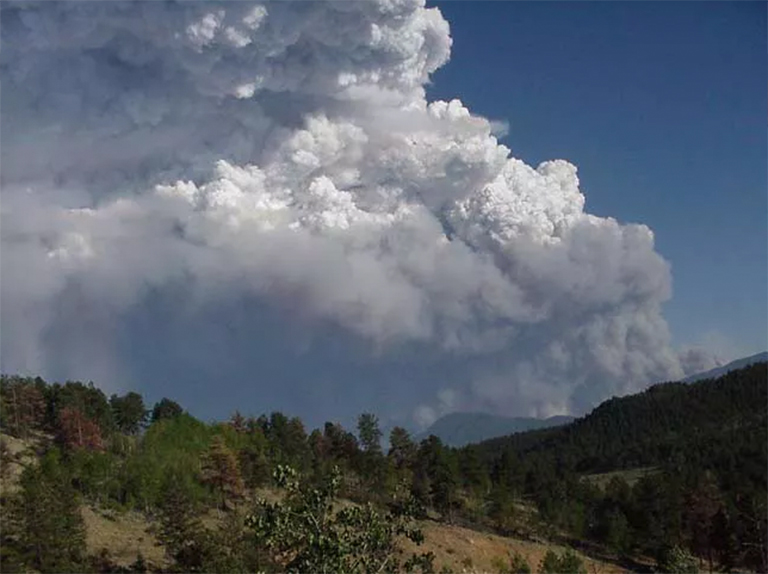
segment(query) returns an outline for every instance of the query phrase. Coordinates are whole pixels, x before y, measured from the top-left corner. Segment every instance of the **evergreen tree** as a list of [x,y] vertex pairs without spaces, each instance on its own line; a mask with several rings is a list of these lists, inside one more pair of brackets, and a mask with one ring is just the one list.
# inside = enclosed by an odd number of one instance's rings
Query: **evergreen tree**
[[223,509],[226,505],[227,500],[242,497],[244,487],[236,455],[227,446],[221,436],[215,436],[211,445],[203,458],[202,471],[202,482],[210,486],[218,496],[219,504]]
[[299,417],[293,417],[286,424],[282,438],[281,449],[285,456],[285,460],[294,467],[303,472],[309,469],[309,448],[307,434],[303,423]]
[[4,438],[0,438],[0,479],[7,479],[11,471],[10,465],[14,462],[15,458],[10,449],[7,442]]
[[736,543],[735,534],[731,520],[725,508],[721,507],[713,519],[710,541],[714,556],[722,571],[729,572],[734,569],[736,562]]
[[706,557],[712,571],[714,559],[714,549],[711,543],[715,518],[723,505],[721,492],[714,478],[710,472],[705,472],[699,477],[695,486],[686,498],[685,511],[685,526],[688,533],[690,547],[694,554]]
[[57,432],[57,441],[67,449],[82,449],[95,450],[99,451],[104,450],[104,444],[99,425],[94,421],[86,417],[84,413],[78,409],[73,407],[65,407],[59,411],[59,418]]
[[631,533],[628,521],[625,515],[620,508],[613,508],[608,514],[606,521],[606,542],[610,548],[620,555],[626,555],[629,551],[631,547]]
[[172,400],[167,398],[163,398],[153,406],[151,418],[152,423],[165,419],[175,418],[183,413],[183,409],[179,404]]
[[163,502],[161,506],[160,520],[159,539],[164,546],[167,554],[174,562],[174,570],[180,572],[203,572],[207,556],[211,551],[211,545],[199,518],[197,509],[184,479],[178,476],[169,475],[163,486]]
[[386,463],[380,443],[382,435],[377,417],[370,413],[363,413],[358,418],[358,429],[359,443],[362,448],[359,471],[363,478],[363,483],[372,492],[383,494],[386,488]]
[[474,445],[471,445],[458,451],[458,471],[461,477],[462,486],[466,488],[474,491],[481,495],[485,495],[490,485],[490,480],[488,472],[480,457],[479,449]]
[[38,466],[28,467],[21,476],[20,503],[18,509],[21,527],[21,544],[29,558],[31,565],[42,572],[72,572],[81,570],[85,554],[85,537],[83,520],[80,514],[78,497],[71,484],[58,452],[54,449],[48,452],[40,461]]
[[512,529],[514,525],[515,512],[514,505],[514,499],[508,488],[503,485],[496,485],[491,489],[488,512],[488,516],[491,520],[494,526],[499,529],[502,533],[509,533]]
[[377,454],[381,454],[381,445],[380,443],[382,435],[379,425],[378,418],[374,415],[370,413],[363,413],[358,418],[358,429],[359,443],[363,451],[367,453]]
[[238,433],[243,433],[247,431],[246,424],[246,420],[237,409],[230,418],[229,423],[232,428]]
[[422,442],[417,453],[417,471],[414,482],[421,482],[424,478],[422,473],[426,471],[429,487],[429,503],[446,518],[451,520],[457,501],[456,491],[458,484],[458,468],[457,461],[450,449],[444,446],[438,437],[432,435]]
[[267,442],[259,426],[255,425],[255,419],[245,423],[246,433],[245,441],[238,453],[238,458],[242,476],[246,485],[252,488],[259,486],[268,481],[271,475],[271,465],[267,455]]
[[115,427],[114,416],[109,402],[105,394],[91,382],[87,385],[77,381],[67,381],[64,385],[54,384],[47,391],[47,416],[49,424],[55,426],[60,420],[61,413],[64,409],[77,411],[83,415],[87,420],[92,421],[97,425],[100,435],[104,437],[111,433]]
[[326,422],[324,426],[324,438],[326,447],[326,451],[329,459],[344,469],[351,468],[355,465],[359,454],[359,448],[357,439],[353,434],[348,432],[338,423]]
[[113,413],[116,426],[122,432],[130,435],[137,434],[147,421],[149,413],[145,407],[143,399],[140,394],[134,392],[130,392],[121,397],[114,395],[110,398],[110,403]]
[[389,441],[390,443],[390,448],[387,455],[398,470],[412,466],[416,455],[417,448],[407,430],[399,426],[395,426],[390,433]]
[[14,376],[4,376],[0,377],[0,426],[9,434],[26,439],[31,431],[40,429],[44,423],[46,407],[44,396],[39,385],[33,379]]

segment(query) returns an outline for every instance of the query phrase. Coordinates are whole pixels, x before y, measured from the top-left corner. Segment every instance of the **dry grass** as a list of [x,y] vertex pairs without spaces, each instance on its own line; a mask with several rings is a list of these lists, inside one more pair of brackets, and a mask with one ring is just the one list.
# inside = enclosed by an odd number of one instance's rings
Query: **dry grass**
[[112,560],[118,565],[127,566],[135,561],[140,552],[146,561],[158,566],[165,567],[169,565],[163,548],[159,546],[156,537],[148,531],[149,523],[143,515],[135,512],[130,512],[115,514],[106,514],[85,505],[82,509],[82,514],[86,529],[86,542],[88,553],[97,555],[103,548],[107,549]]
[[2,474],[3,478],[0,482],[0,493],[5,494],[9,494],[18,490],[20,477],[25,468],[37,460],[37,456],[35,450],[40,444],[40,438],[32,438],[25,440],[5,434],[0,433],[0,438],[7,446],[10,455],[10,459],[4,466]]
[[[547,551],[551,549],[559,553],[564,551],[565,547],[520,540],[479,532],[461,527],[431,522],[424,522],[420,524],[426,539],[422,546],[417,546],[409,541],[405,541],[402,547],[407,553],[432,551],[435,555],[435,566],[438,573],[444,566],[457,573],[475,573],[498,572],[500,562],[509,566],[509,556],[516,551],[524,557],[534,572],[538,571],[538,567]],[[619,573],[627,571],[615,565],[594,560],[579,554],[583,560],[589,573]]]
[[602,490],[604,490],[610,482],[612,478],[616,477],[621,478],[631,487],[635,485],[639,480],[646,476],[659,472],[659,469],[655,467],[641,467],[634,469],[608,472],[604,473],[585,475],[582,478],[596,486]]
[[[425,543],[419,547],[407,540],[402,541],[402,548],[407,553],[432,551],[435,555],[435,565],[437,572],[446,567],[457,573],[499,572],[499,564],[509,565],[509,556],[515,552],[521,554],[535,573],[548,549],[563,552],[566,548],[556,545],[509,538],[427,520],[419,523],[425,536]],[[138,512],[108,513],[84,505],[82,512],[86,529],[86,541],[88,552],[95,555],[105,548],[114,562],[124,567],[135,561],[139,553],[154,566],[164,568],[170,565],[163,548],[149,530],[150,522]],[[23,441],[14,437],[2,435],[14,459],[1,486],[4,492],[17,488],[18,479],[24,467],[34,461],[36,441]],[[626,571],[617,566],[582,556],[589,573],[617,573]],[[257,491],[238,507],[243,512],[255,498],[262,497],[274,503],[281,498],[280,493],[268,487]],[[222,514],[215,510],[206,513],[201,517],[206,528],[216,528],[221,524]],[[354,503],[342,501],[335,505],[337,510]]]

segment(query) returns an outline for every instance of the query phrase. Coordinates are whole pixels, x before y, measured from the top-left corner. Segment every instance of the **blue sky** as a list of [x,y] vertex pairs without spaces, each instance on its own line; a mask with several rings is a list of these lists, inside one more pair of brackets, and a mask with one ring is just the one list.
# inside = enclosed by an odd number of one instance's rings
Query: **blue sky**
[[703,342],[726,356],[766,350],[768,310],[766,158],[768,154],[766,105],[768,60],[766,48],[766,4],[761,2],[436,2],[450,24],[454,43],[450,62],[434,74],[429,98],[460,98],[474,113],[509,122],[509,135],[503,140],[516,156],[534,165],[547,159],[564,158],[577,165],[588,211],[624,222],[643,222],[656,233],[657,250],[672,264],[674,296],[664,309],[677,345]]

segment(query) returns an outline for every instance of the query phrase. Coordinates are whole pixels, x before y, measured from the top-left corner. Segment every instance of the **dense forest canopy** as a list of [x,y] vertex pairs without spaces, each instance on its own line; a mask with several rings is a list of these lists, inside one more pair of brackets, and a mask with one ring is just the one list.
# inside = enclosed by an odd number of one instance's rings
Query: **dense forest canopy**
[[[319,568],[341,571],[374,571],[382,567],[431,570],[431,557],[425,554],[395,558],[397,537],[421,538],[412,520],[426,518],[519,536],[542,536],[598,547],[629,563],[637,557],[651,557],[661,569],[706,563],[710,568],[766,571],[766,504],[768,456],[768,393],[766,362],[693,384],[662,383],[636,395],[608,400],[587,415],[561,427],[519,433],[460,448],[447,447],[434,435],[416,443],[405,428],[394,427],[385,452],[379,421],[373,413],[361,413],[355,433],[332,421],[310,432],[300,419],[277,412],[257,417],[234,413],[230,420],[208,424],[196,419],[169,397],[150,407],[137,392],[108,397],[92,383],[49,383],[38,377],[3,376],[0,382],[0,426],[3,433],[37,444],[38,463],[25,467],[17,494],[3,490],[2,571],[19,571],[29,567],[45,572],[68,570],[114,571],[108,560],[85,555],[79,501],[123,511],[130,509],[144,513],[156,523],[173,571],[306,571]],[[211,532],[197,517],[208,507],[229,517],[222,528]],[[281,502],[258,501],[254,490],[276,484],[286,493]],[[569,556],[552,555],[539,566],[544,571],[578,567]],[[351,501],[353,510],[333,511],[336,497]],[[139,556],[132,570],[159,569]],[[606,485],[591,479],[596,473],[614,472]],[[3,442],[3,470],[13,460]],[[632,482],[621,471],[644,470]],[[372,552],[370,560],[354,553],[364,546]]]

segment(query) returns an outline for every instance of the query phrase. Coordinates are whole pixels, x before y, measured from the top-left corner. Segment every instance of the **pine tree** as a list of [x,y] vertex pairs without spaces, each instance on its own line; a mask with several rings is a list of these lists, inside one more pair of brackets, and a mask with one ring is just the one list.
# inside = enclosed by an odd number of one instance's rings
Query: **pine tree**
[[378,418],[374,415],[370,413],[363,413],[358,418],[358,433],[360,446],[365,453],[381,453],[381,447],[380,443],[382,434],[379,425]]
[[409,467],[413,464],[416,454],[417,448],[407,430],[401,427],[397,426],[392,429],[389,436],[390,448],[387,455],[398,470]]
[[173,418],[182,414],[183,410],[179,404],[172,400],[167,398],[164,398],[155,404],[152,411],[151,420],[153,423],[160,420]]
[[714,549],[711,543],[715,517],[722,507],[722,495],[718,486],[710,472],[705,472],[699,479],[694,489],[688,495],[685,508],[686,522],[686,528],[690,535],[691,550],[697,555],[707,557],[711,571],[713,566],[714,556]]
[[202,482],[212,487],[219,496],[219,503],[224,509],[228,499],[242,496],[244,487],[237,458],[233,452],[227,447],[221,436],[216,436],[203,459],[202,472]]
[[45,400],[40,388],[33,379],[23,378],[15,376],[1,376],[0,381],[0,423],[5,431],[12,435],[27,439],[32,430],[40,429],[43,425],[46,407]]
[[495,485],[490,492],[489,503],[488,516],[493,522],[495,526],[505,533],[510,531],[514,523],[514,517],[515,513],[513,496],[505,485]]
[[259,426],[246,422],[246,435],[245,442],[238,452],[238,458],[242,475],[245,483],[251,488],[259,486],[270,480],[271,467],[270,462],[267,457],[267,442]]
[[100,428],[96,422],[88,418],[78,409],[71,407],[66,407],[60,410],[57,432],[57,439],[65,448],[72,449],[82,448],[92,450],[103,450],[104,446]]
[[246,424],[246,420],[237,409],[230,418],[229,425],[238,433],[243,433],[247,431]]
[[108,436],[115,428],[115,424],[113,412],[106,395],[91,382],[87,386],[81,382],[68,381],[64,385],[54,384],[47,391],[48,409],[47,417],[49,424],[56,426],[60,418],[61,411],[65,409],[77,410],[98,426],[100,436]]
[[121,397],[114,395],[111,397],[110,402],[117,428],[122,432],[130,435],[137,434],[147,421],[149,413],[145,407],[143,399],[140,394],[134,392],[130,392]]
[[383,455],[380,442],[382,436],[377,417],[370,413],[364,413],[358,417],[358,430],[359,442],[362,448],[359,470],[364,484],[370,492],[381,493],[385,490],[386,474],[386,461]]
[[[417,453],[416,470],[414,478],[414,488],[421,489],[427,487],[423,480],[427,478],[429,500],[432,506],[446,518],[450,520],[458,500],[456,496],[456,489],[458,485],[458,472],[457,461],[450,449],[445,447],[437,436],[432,435],[422,442]],[[425,493],[420,491],[417,495],[420,499]]]
[[160,519],[159,540],[165,547],[167,555],[174,561],[177,572],[199,572],[204,571],[204,565],[210,549],[203,525],[198,517],[197,510],[191,497],[185,487],[186,483],[182,476],[169,475],[163,486],[163,502],[161,508]]
[[0,438],[0,479],[6,479],[10,471],[10,464],[14,461],[14,457],[5,439]]
[[85,554],[85,534],[83,520],[80,514],[78,498],[61,463],[60,455],[55,449],[47,453],[40,461],[39,466],[29,468],[22,474],[19,512],[21,527],[21,542],[30,558],[30,563],[37,569],[43,572],[68,572],[81,571]]

